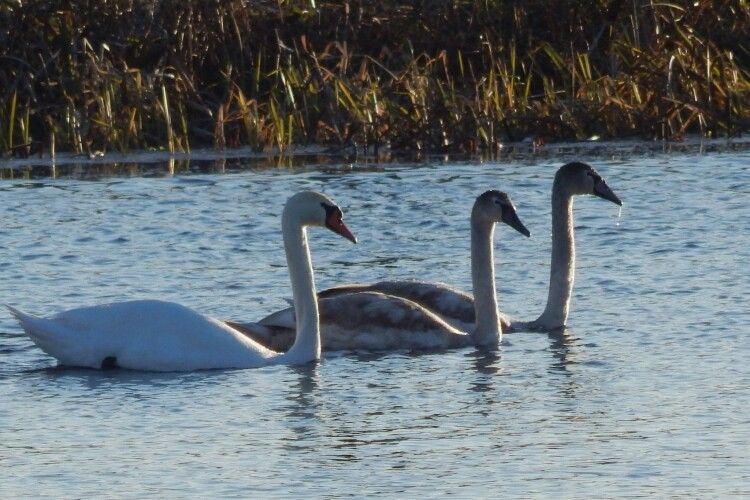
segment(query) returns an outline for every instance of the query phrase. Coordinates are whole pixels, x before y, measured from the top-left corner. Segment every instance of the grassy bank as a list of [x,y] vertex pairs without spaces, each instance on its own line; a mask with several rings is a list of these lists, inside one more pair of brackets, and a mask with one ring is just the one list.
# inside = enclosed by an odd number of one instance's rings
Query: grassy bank
[[678,139],[685,134],[734,135],[750,128],[750,4],[746,1],[653,2],[649,1],[484,1],[350,2],[207,0],[197,1],[115,0],[50,2],[17,0],[0,5],[0,152],[7,157],[52,150],[82,152],[157,148],[183,152],[202,144],[222,148],[248,144],[256,149],[311,143],[351,144],[437,151],[494,151],[502,142],[531,137],[540,140],[627,137]]

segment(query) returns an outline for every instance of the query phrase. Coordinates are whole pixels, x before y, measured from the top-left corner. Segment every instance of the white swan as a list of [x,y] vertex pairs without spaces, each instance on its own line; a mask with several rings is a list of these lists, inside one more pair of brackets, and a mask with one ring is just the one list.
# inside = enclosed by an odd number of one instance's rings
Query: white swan
[[[598,173],[586,163],[573,162],[560,167],[555,176],[552,191],[552,251],[548,299],[544,311],[536,320],[524,322],[501,316],[503,331],[533,330],[550,331],[565,327],[569,311],[575,271],[575,250],[573,216],[573,198],[578,195],[594,195],[619,205],[623,204]],[[321,291],[318,296],[322,298],[355,291],[375,291],[412,300],[438,315],[452,326],[462,330],[470,330],[475,323],[474,300],[488,300],[487,294],[493,293],[488,286],[478,286],[474,282],[474,296],[441,283],[430,283],[414,281],[385,281],[372,284],[345,285]],[[491,239],[485,236],[476,246],[472,232],[472,269],[491,269],[491,256],[486,249],[491,247]]]
[[[520,221],[509,195],[498,191],[487,191],[477,198],[471,213],[472,258],[472,280],[478,299],[470,304],[478,320],[465,327],[461,323],[457,329],[448,324],[433,312],[418,304],[418,300],[367,290],[365,286],[356,286],[320,299],[321,321],[321,336],[324,350],[366,349],[371,350],[446,348],[474,345],[497,346],[502,334],[496,296],[493,249],[493,233],[497,222],[504,222],[528,237],[529,232]],[[248,334],[258,341],[281,350],[291,344],[295,319],[294,308],[286,308],[259,321],[265,331],[252,324]],[[244,330],[242,323],[228,322],[235,328]]]
[[48,318],[35,317],[8,306],[33,342],[64,365],[98,368],[123,368],[154,371],[180,371],[219,368],[248,368],[276,364],[302,364],[319,358],[321,350],[316,296],[306,232],[306,226],[324,226],[354,242],[354,237],[343,222],[341,210],[325,195],[309,191],[296,194],[287,200],[282,217],[282,231],[295,305],[300,314],[293,346],[283,354],[272,351],[222,322],[177,304],[154,300],[132,301],[72,309]]

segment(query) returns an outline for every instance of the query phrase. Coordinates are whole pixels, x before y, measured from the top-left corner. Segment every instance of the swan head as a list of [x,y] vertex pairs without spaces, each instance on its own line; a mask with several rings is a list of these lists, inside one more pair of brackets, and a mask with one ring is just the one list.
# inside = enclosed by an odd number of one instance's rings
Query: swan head
[[622,207],[622,202],[607,184],[603,178],[594,168],[587,164],[580,162],[574,162],[561,166],[556,175],[555,182],[564,182],[573,195],[593,195],[612,202]]
[[343,221],[343,213],[336,203],[326,196],[321,193],[310,191],[302,191],[289,198],[285,206],[283,217],[292,219],[304,226],[316,226],[325,227],[337,234],[357,244],[357,239],[351,232]]
[[503,192],[495,190],[489,190],[477,197],[472,214],[489,223],[504,223],[515,229],[529,238],[530,233],[518,217],[515,207],[509,195]]

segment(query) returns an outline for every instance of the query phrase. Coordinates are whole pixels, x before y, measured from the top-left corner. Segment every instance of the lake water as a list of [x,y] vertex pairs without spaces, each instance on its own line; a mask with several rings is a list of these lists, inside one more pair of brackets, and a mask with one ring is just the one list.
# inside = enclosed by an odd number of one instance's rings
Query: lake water
[[[750,154],[742,148],[706,154],[699,152],[577,157],[594,165],[625,203],[620,219],[615,205],[593,197],[579,198],[575,205],[578,251],[577,275],[567,335],[520,333],[506,335],[497,353],[465,349],[441,353],[339,354],[305,366],[170,374],[62,369],[28,340],[6,310],[0,311],[0,497],[181,497],[428,496],[596,497],[649,495],[706,497],[750,495]],[[418,164],[325,164],[266,169],[236,163],[224,173],[208,166],[170,176],[165,167],[113,170],[73,169],[57,178],[1,180],[0,301],[40,314],[101,302],[139,298],[171,299],[213,316],[250,321],[284,305],[291,292],[281,245],[279,216],[286,197],[299,189],[321,189],[343,206],[348,224],[361,241],[356,246],[322,230],[310,231],[318,287],[386,278],[441,280],[469,289],[468,216],[474,197],[488,188],[508,191],[533,238],[526,239],[503,225],[496,234],[501,309],[515,317],[534,319],[546,300],[550,244],[549,188],[561,159],[554,156],[495,162],[425,162]]]

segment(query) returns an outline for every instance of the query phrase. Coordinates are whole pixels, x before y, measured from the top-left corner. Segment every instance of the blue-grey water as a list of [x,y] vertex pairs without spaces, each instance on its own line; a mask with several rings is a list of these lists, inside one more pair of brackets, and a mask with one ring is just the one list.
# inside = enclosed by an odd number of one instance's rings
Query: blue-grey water
[[[5,310],[0,311],[0,497],[264,497],[345,496],[430,497],[453,494],[467,497],[749,496],[750,484],[750,151],[712,152],[589,159],[625,203],[620,219],[616,205],[589,196],[575,203],[578,251],[577,274],[567,335],[519,333],[506,335],[498,352],[482,352],[471,348],[435,353],[340,354],[300,367],[160,374],[55,368],[54,360],[35,347]],[[93,174],[83,167],[56,178],[0,179],[0,301],[40,314],[109,301],[145,298],[173,300],[217,317],[252,321],[285,304],[291,293],[280,240],[279,215],[286,197],[300,189],[322,190],[338,201],[361,244],[355,246],[322,230],[310,231],[318,287],[386,278],[441,280],[469,289],[468,214],[475,196],[490,188],[509,192],[533,237],[528,240],[503,225],[496,234],[501,309],[517,318],[532,319],[542,310],[546,295],[550,247],[550,187],[559,159],[534,157],[523,161],[401,164],[335,164],[168,175],[166,168]]]

